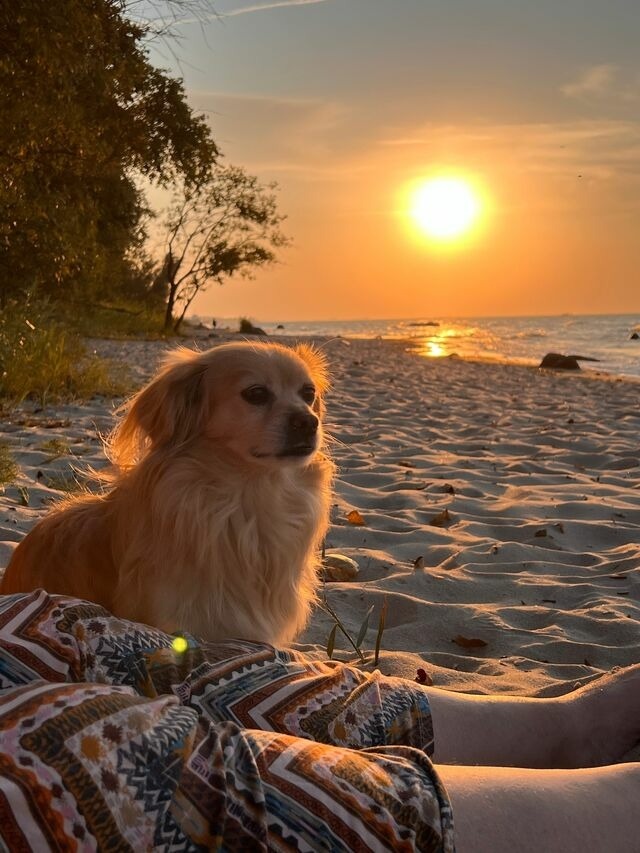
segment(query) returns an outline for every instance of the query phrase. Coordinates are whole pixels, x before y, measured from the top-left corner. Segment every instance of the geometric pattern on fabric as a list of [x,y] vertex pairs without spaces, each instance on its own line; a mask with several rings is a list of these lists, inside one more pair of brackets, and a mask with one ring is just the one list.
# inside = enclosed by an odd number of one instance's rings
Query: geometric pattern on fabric
[[420,686],[402,679],[383,677],[378,672],[367,673],[334,661],[325,662],[306,659],[298,653],[260,647],[259,653],[247,643],[243,648],[236,644],[235,648],[227,647],[224,652],[229,655],[221,664],[208,660],[193,669],[189,656],[178,664],[171,652],[158,654],[148,669],[152,682],[160,692],[168,689],[212,720],[232,719],[240,725],[291,734],[316,741],[358,749],[394,743],[416,746],[431,755],[434,747],[432,721],[426,693]]
[[[94,840],[100,849],[111,849],[124,839],[134,847],[151,841],[156,846],[180,835],[168,809],[178,780],[171,768],[180,768],[174,757],[184,750],[185,741],[197,721],[197,714],[166,699],[144,703],[128,688],[109,685],[57,685],[36,682],[32,687],[21,687],[0,698],[0,717],[2,728],[2,778],[0,786],[5,792],[4,807],[11,800],[11,787],[18,788],[23,797],[12,799],[27,805],[32,797],[36,800],[38,821],[49,834],[49,846],[65,847],[65,839]],[[18,824],[28,829],[34,827],[31,819]],[[15,849],[15,839],[10,839],[9,849]],[[7,817],[4,813],[0,819],[1,826]],[[34,776],[40,784],[33,786]]]
[[[256,752],[256,762],[265,787],[267,809],[270,815],[270,837],[283,841],[293,826],[302,844],[297,849],[337,851],[382,850],[442,850],[441,800],[424,796],[424,789],[432,786],[432,771],[428,757],[411,747],[389,747],[354,753],[366,761],[353,762],[354,751],[307,742],[274,733],[259,740]],[[336,797],[336,784],[340,790],[340,797]]]
[[115,617],[96,604],[39,592],[0,597],[0,846],[11,850],[255,850],[300,851],[419,850],[450,853],[454,850],[451,805],[428,756],[434,746],[428,699],[420,685],[337,663],[310,660],[298,652],[242,641],[203,645],[190,637],[187,652],[175,653],[171,635]]

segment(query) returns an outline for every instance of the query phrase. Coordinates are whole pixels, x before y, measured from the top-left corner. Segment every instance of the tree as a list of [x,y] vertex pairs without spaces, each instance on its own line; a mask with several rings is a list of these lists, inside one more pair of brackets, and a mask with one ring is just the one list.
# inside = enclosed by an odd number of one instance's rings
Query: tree
[[284,217],[278,214],[274,184],[264,185],[240,167],[217,164],[206,178],[194,185],[184,185],[176,195],[166,217],[166,250],[160,284],[166,291],[165,331],[177,331],[194,298],[214,281],[219,284],[236,275],[251,277],[256,269],[276,261],[276,250],[288,244],[288,238],[279,230]]
[[135,250],[146,203],[138,179],[140,175],[164,185],[180,178],[186,185],[202,180],[218,154],[206,121],[188,106],[182,83],[151,65],[145,41],[152,26],[128,21],[126,0],[19,0],[0,0],[0,101],[3,105],[0,126],[0,268],[0,307],[10,297],[35,290],[54,299],[70,295],[70,291],[108,292]]

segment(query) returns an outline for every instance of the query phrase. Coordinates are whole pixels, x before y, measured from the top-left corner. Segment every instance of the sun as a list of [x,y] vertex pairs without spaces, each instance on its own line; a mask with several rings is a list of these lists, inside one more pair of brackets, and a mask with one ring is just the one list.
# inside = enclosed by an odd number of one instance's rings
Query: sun
[[409,217],[415,229],[422,235],[437,243],[445,244],[459,241],[471,233],[477,225],[482,213],[483,205],[480,193],[470,180],[456,176],[441,175],[417,181],[409,191],[408,210]]

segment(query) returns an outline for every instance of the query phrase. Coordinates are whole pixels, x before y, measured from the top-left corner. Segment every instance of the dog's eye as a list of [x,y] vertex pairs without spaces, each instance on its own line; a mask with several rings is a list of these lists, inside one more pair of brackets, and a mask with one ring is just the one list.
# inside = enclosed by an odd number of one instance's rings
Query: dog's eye
[[245,401],[252,405],[259,406],[267,405],[272,399],[272,393],[266,386],[255,385],[243,390],[241,395]]
[[306,385],[300,390],[299,394],[303,401],[309,405],[311,405],[314,403],[316,396],[316,392],[315,388],[311,385]]

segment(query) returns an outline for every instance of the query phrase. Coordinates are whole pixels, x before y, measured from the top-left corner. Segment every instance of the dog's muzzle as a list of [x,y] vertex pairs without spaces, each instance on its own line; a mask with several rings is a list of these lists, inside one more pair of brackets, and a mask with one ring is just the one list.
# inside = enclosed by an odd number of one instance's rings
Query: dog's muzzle
[[312,454],[317,448],[317,438],[319,423],[318,417],[310,412],[294,412],[288,418],[284,449],[278,456],[282,457],[293,456],[304,456]]

